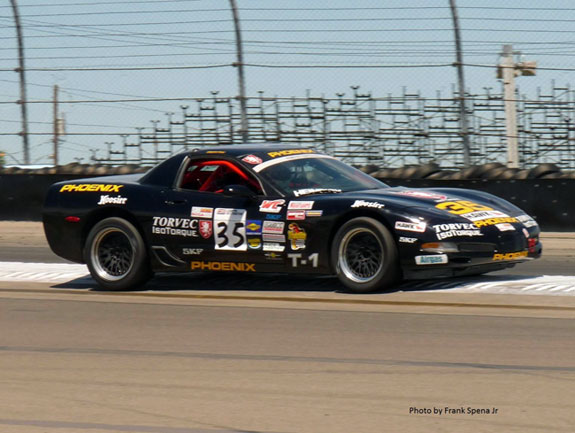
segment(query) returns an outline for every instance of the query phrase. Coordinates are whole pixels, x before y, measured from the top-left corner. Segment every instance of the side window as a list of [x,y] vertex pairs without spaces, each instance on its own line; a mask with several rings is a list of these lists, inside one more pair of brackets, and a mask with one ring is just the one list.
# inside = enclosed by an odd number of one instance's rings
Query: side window
[[221,193],[226,186],[233,185],[243,185],[251,189],[258,194],[262,193],[259,183],[248,173],[241,168],[229,161],[221,160],[193,160],[189,164],[185,171],[180,184],[180,188],[190,190],[219,193]]

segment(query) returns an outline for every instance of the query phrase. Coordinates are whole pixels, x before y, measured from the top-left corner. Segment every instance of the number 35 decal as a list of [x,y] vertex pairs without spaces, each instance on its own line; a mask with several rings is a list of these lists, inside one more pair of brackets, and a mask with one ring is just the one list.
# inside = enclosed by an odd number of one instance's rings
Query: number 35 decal
[[435,208],[446,210],[450,213],[460,215],[471,213],[477,211],[492,211],[493,208],[482,205],[469,201],[450,201],[437,204]]
[[247,251],[246,225],[246,211],[242,209],[217,208],[214,213],[215,250],[243,251]]

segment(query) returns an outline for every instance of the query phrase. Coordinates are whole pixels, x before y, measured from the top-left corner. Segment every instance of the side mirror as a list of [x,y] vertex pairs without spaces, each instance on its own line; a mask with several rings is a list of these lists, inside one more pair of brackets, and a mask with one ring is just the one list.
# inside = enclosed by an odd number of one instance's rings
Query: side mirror
[[250,199],[254,199],[257,197],[256,193],[247,186],[243,185],[233,184],[235,185],[228,185],[223,188],[223,194],[228,196],[245,197]]

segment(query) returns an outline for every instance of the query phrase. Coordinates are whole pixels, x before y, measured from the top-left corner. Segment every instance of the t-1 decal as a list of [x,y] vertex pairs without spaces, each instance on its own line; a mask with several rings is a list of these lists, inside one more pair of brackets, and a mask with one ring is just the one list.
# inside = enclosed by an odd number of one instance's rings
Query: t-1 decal
[[307,258],[303,258],[303,255],[299,253],[291,253],[287,255],[288,259],[291,259],[291,266],[293,267],[304,266],[310,263],[312,267],[315,268],[318,266],[319,258],[319,253],[314,253],[310,254]]

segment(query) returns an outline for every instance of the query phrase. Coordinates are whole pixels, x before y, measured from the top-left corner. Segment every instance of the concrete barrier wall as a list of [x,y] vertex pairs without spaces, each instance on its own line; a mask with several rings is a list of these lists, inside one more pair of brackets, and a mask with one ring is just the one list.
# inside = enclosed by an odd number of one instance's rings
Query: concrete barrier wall
[[[403,186],[417,188],[449,187],[482,190],[501,197],[513,203],[537,219],[543,230],[550,231],[575,231],[575,179],[547,179],[501,180],[486,179],[480,180],[440,180],[418,179],[380,179],[392,186]],[[51,184],[59,181],[77,179],[87,175],[70,175],[56,174],[50,175],[14,174],[12,175],[0,175],[0,220],[6,220],[37,221],[41,220],[41,211],[46,191]]]

